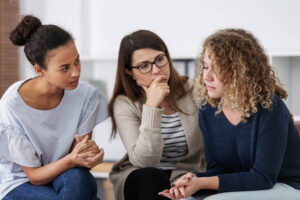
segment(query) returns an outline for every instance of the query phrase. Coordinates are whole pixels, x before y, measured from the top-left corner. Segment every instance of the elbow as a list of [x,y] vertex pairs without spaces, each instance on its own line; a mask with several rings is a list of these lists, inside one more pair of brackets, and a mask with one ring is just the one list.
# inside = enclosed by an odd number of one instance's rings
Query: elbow
[[39,177],[37,177],[31,173],[30,173],[26,175],[28,176],[27,177],[32,185],[36,186],[40,186],[45,184],[45,182],[39,179],[37,178]]
[[31,184],[35,186],[40,186],[45,184],[41,181],[37,180],[33,178],[29,178],[28,176],[28,178]]
[[265,190],[273,188],[274,184],[275,186],[276,181],[270,180],[266,182],[264,190],[265,188]]
[[139,151],[136,149],[128,153],[129,159],[129,160],[133,166],[142,168],[147,167],[157,167],[159,164],[161,159],[162,153],[162,148],[159,148],[159,147],[155,149],[153,148],[150,152],[148,147],[148,151]]
[[159,161],[156,160],[158,159],[154,159],[152,158],[148,160],[147,158],[142,158],[140,159],[136,158],[134,159],[129,159],[129,160],[133,166],[141,168],[150,167],[157,167],[159,165]]
[[160,157],[158,156],[145,156],[147,155],[141,156],[133,155],[129,155],[129,160],[132,165],[136,167],[142,168],[147,167],[157,167],[159,165],[160,161]]
[[262,183],[260,188],[258,189],[263,190],[267,190],[273,188],[273,187],[276,183],[276,178],[270,177],[263,177],[263,180],[260,182]]

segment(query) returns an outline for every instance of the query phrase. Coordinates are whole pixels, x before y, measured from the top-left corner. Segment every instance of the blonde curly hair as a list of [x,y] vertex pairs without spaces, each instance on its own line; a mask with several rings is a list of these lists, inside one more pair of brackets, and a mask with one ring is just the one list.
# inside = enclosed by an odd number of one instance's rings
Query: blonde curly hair
[[[230,101],[233,108],[242,113],[242,118],[244,122],[245,120],[258,111],[256,110],[259,103],[263,108],[270,109],[272,104],[272,98],[275,93],[282,98],[287,98],[287,93],[280,82],[280,80],[276,77],[274,69],[270,66],[267,56],[257,40],[252,34],[242,29],[223,29],[211,35],[204,41],[203,50],[200,54],[198,60],[198,66],[196,72],[196,77],[199,81],[199,87],[198,91],[199,97],[203,98],[200,104],[200,108],[201,108],[208,103],[214,107],[218,107],[216,114],[217,113],[221,112],[221,107],[224,103],[224,99]],[[224,96],[219,99],[214,99],[209,97],[203,78],[204,54],[207,51],[212,62],[212,67],[217,77],[224,85]]]

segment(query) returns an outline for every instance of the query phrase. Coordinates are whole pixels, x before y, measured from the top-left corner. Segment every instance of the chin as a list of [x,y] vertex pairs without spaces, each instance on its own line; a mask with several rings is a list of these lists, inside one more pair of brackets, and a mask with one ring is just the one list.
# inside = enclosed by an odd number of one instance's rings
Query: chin
[[208,96],[213,99],[220,99],[222,96],[223,95],[213,94],[208,92]]
[[63,89],[68,90],[73,90],[77,88],[79,86],[77,85],[75,86],[67,86]]

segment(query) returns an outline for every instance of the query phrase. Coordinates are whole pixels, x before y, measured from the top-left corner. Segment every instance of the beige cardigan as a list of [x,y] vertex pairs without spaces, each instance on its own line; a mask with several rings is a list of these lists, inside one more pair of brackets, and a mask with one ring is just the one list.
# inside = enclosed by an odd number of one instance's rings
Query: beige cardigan
[[[143,101],[132,102],[129,98],[123,95],[119,95],[116,99],[114,105],[114,114],[119,134],[124,145],[128,153],[119,161],[114,165],[110,173],[109,178],[113,185],[115,198],[117,200],[124,200],[124,187],[127,176],[136,169],[146,167],[157,167],[160,162],[163,150],[163,140],[161,134],[161,115],[163,111],[162,109],[149,107],[143,104]],[[172,182],[186,172],[203,171],[205,167],[204,151],[201,132],[198,125],[198,105],[194,102],[191,91],[189,93],[177,101],[177,105],[184,113],[179,112],[179,114],[186,137],[188,148],[188,154],[178,162],[176,168],[171,174],[170,181]]]

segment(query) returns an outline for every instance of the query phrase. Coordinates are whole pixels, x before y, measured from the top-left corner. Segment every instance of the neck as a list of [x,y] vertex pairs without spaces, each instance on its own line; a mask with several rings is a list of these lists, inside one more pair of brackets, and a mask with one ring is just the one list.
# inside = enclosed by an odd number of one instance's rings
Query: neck
[[236,109],[232,107],[233,106],[229,103],[228,105],[228,103],[224,103],[224,104],[221,108],[224,114],[228,120],[231,124],[236,125],[241,122],[242,118],[242,113]]
[[37,79],[36,77],[36,83],[35,81],[34,86],[38,96],[41,96],[49,98],[56,96],[61,96],[63,94],[64,90],[55,86],[49,84],[46,79],[42,77],[38,77]]
[[176,113],[176,111],[172,110],[168,101],[167,97],[161,102],[160,107],[164,108],[163,109],[163,113],[167,115],[170,115]]

